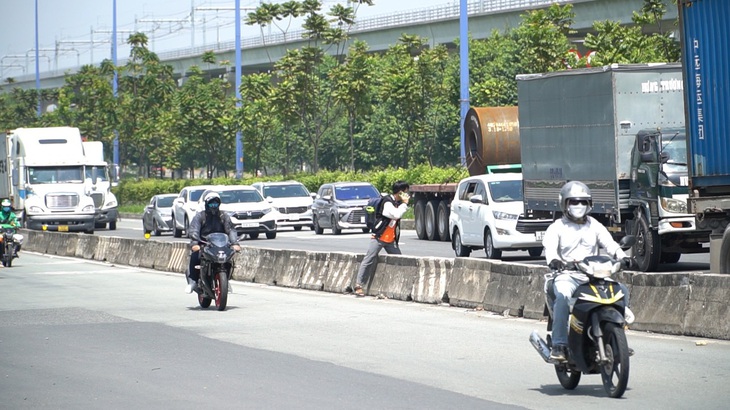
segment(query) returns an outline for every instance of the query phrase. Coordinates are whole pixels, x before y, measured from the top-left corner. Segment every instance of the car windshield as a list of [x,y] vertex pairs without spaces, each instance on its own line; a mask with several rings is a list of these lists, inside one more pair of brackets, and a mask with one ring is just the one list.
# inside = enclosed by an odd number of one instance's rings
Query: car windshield
[[205,189],[195,189],[190,191],[190,200],[193,201],[198,201]]
[[167,208],[172,207],[173,202],[176,197],[159,197],[157,202],[157,206],[160,208]]
[[380,195],[376,189],[371,185],[357,185],[353,186],[335,186],[335,198],[338,200],[343,200],[366,199],[376,197]]
[[281,198],[300,197],[308,197],[309,194],[304,186],[299,184],[293,184],[291,185],[281,185],[265,186],[263,191],[265,197]]
[[523,200],[522,189],[522,180],[512,180],[510,181],[494,181],[488,183],[492,198],[494,202],[502,202],[521,201]]
[[254,190],[230,190],[228,191],[223,191],[219,192],[221,199],[221,204],[240,203],[255,203],[262,202],[263,198],[258,191]]
[[30,183],[35,184],[69,183],[80,183],[84,181],[82,173],[83,173],[82,166],[72,166],[70,167],[28,167],[28,174]]

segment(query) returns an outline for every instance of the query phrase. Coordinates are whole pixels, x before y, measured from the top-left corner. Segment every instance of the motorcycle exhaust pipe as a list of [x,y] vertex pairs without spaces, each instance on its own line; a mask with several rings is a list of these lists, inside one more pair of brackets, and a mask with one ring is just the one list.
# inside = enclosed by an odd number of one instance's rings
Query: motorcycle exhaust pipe
[[545,341],[541,338],[536,330],[533,330],[529,338],[531,344],[546,363],[550,363],[550,349]]

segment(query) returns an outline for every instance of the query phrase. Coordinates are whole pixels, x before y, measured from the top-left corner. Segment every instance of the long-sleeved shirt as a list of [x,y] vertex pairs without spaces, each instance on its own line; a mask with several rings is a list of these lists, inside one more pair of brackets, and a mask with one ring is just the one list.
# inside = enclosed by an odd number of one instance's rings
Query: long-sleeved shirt
[[592,217],[588,216],[585,224],[577,224],[564,217],[553,222],[548,228],[543,239],[543,245],[545,249],[545,258],[548,263],[555,259],[570,262],[580,261],[589,256],[598,255],[601,248],[605,249],[607,253],[617,258],[627,257],[617,242],[615,242],[605,226]]
[[390,198],[386,198],[383,204],[382,215],[384,219],[388,221],[388,224],[380,235],[376,237],[381,241],[387,243],[391,243],[395,241],[396,237],[396,228],[399,220],[400,220],[407,210],[407,204],[403,203],[395,207],[395,199],[391,194]]

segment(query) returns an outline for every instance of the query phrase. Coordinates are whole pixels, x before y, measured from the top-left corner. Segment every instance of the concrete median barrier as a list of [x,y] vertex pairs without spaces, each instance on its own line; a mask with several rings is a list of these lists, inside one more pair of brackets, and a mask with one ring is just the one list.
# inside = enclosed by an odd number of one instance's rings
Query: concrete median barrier
[[[391,299],[435,304],[444,301],[455,307],[474,308],[482,306],[485,310],[536,319],[543,318],[543,275],[549,271],[543,266],[470,258],[423,258],[404,255],[381,255],[368,288],[368,295],[382,295]],[[730,340],[730,275],[690,273],[646,273],[624,272],[617,277],[630,288],[632,309],[637,317],[631,329],[662,333],[725,339]],[[235,260],[233,279],[272,285],[340,293],[350,290],[353,285],[363,254],[336,252],[294,251],[243,247]],[[182,273],[187,269],[189,254],[187,244],[70,233],[47,232],[23,230],[26,240],[23,250],[83,258]]]

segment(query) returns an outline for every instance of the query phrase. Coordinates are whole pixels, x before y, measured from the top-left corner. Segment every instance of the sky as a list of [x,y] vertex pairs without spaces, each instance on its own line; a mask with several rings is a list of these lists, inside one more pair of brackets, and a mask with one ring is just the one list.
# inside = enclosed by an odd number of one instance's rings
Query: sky
[[[0,0],[0,81],[8,77],[18,77],[35,74],[35,2],[38,2],[38,43],[40,72],[65,69],[85,64],[96,64],[112,55],[110,43],[112,26],[113,0]],[[124,41],[132,31],[144,31],[149,39],[148,47],[157,53],[194,46],[214,45],[218,42],[235,40],[234,11],[234,0],[117,0],[118,60],[128,57],[129,50]],[[360,6],[357,15],[358,20],[439,6],[458,6],[458,0],[374,0],[374,6]],[[260,36],[259,28],[241,24],[243,40]],[[260,4],[261,0],[240,0],[241,7],[255,7]],[[327,10],[336,3],[346,4],[346,0],[325,0],[323,9]],[[194,28],[189,15],[194,10]],[[216,7],[230,10],[209,10]],[[270,34],[278,34],[273,28]],[[284,0],[272,0],[278,3]]]

